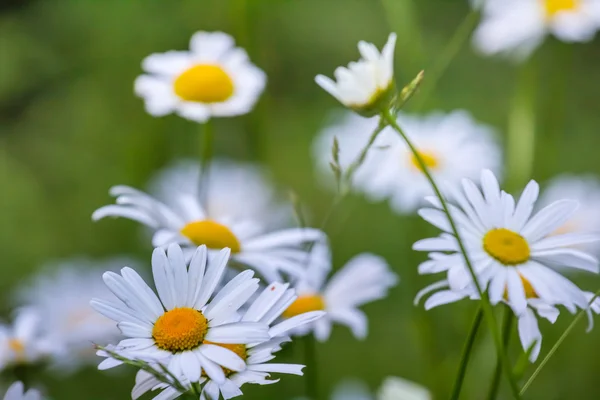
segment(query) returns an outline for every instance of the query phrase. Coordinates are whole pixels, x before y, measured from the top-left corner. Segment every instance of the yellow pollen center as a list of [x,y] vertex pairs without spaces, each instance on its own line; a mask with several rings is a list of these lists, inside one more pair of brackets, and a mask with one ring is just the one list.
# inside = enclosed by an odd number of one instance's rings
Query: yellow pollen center
[[193,349],[199,346],[202,342],[206,334],[208,326],[207,320],[200,311],[186,307],[171,309],[158,318],[154,325],[152,336],[157,346],[161,349],[173,352],[179,352]]
[[234,84],[230,77],[220,66],[211,64],[198,64],[188,69],[179,75],[175,80],[173,84],[174,90],[177,96],[186,101],[205,103],[213,103],[224,102],[233,95],[234,89]]
[[[538,295],[531,284],[529,280],[528,280],[520,274],[519,275],[520,277],[522,282],[525,293],[526,298],[528,299],[532,299],[540,297]],[[505,288],[504,295],[504,299],[508,301],[508,297],[509,297],[507,288]]]
[[[428,169],[434,169],[439,166],[439,161],[437,157],[434,153],[430,152],[422,151],[424,152],[419,152],[419,155]],[[412,166],[418,170],[422,172],[421,166],[415,155],[411,155],[410,161]]]
[[557,13],[564,12],[572,11],[576,10],[579,6],[579,0],[543,0],[547,18],[553,18]]
[[[205,340],[202,344],[211,344],[219,346],[227,349],[233,352],[245,361],[246,361],[248,356],[247,351],[246,345],[242,344],[227,344],[210,342]],[[232,374],[236,372],[223,367],[222,368],[226,376],[230,376]],[[202,375],[207,376],[203,370]]]
[[240,242],[230,229],[225,226],[210,220],[191,222],[182,228],[181,233],[195,244],[199,246],[204,245],[212,249],[221,249],[226,247],[230,248],[232,253],[236,253],[240,252],[241,248]]
[[284,318],[288,318],[296,316],[307,312],[325,310],[325,303],[323,297],[319,295],[304,295],[299,297],[284,311],[283,316]]
[[17,339],[10,339],[8,342],[8,346],[15,354],[16,361],[20,362],[25,360],[25,347],[22,341],[21,341]]
[[526,240],[520,235],[510,230],[502,228],[494,229],[487,232],[483,239],[483,246],[485,251],[491,256],[500,262],[505,265],[517,265],[526,262],[530,256],[530,249]]

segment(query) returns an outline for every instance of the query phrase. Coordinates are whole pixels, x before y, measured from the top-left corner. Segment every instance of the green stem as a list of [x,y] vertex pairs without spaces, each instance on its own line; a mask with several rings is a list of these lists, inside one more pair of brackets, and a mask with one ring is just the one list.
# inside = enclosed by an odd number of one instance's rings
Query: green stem
[[388,23],[390,30],[396,32],[398,36],[398,48],[402,48],[405,59],[403,65],[409,64],[411,70],[423,65],[423,48],[421,34],[421,30],[418,25],[418,17],[415,5],[416,0],[381,0],[382,6],[384,10],[385,17]]
[[[510,341],[511,331],[514,319],[514,315],[512,310],[506,305],[504,312],[503,327],[502,331],[504,348],[507,349]],[[489,390],[487,400],[496,400],[502,370],[501,361],[498,357],[495,369],[491,385]]]
[[[523,395],[539,374],[544,367],[576,325],[583,316],[589,309],[581,309],[578,313],[574,319],[557,341],[532,374],[528,380],[523,386],[520,392],[521,395]],[[600,290],[598,290],[588,304],[588,308],[596,299],[600,294]]]
[[451,400],[458,400],[460,395],[468,364],[478,330],[480,326],[483,315],[483,311],[480,306],[476,313],[468,336],[465,343],[462,354],[456,379],[452,391]]
[[440,202],[444,212],[448,219],[452,232],[456,238],[462,255],[473,282],[481,299],[484,314],[495,343],[498,356],[502,361],[503,367],[511,388],[514,398],[520,399],[519,390],[517,385],[512,376],[512,371],[505,354],[499,330],[497,326],[495,316],[486,291],[484,291],[478,279],[454,220],[449,210],[446,200],[439,189],[426,164],[418,151],[399,125],[390,111],[386,109],[382,113],[382,117],[404,140],[410,149]]
[[316,341],[313,334],[309,334],[303,337],[304,351],[304,359],[306,367],[305,380],[306,385],[305,390],[307,398],[311,400],[318,400],[318,377],[316,353]]
[[201,170],[198,190],[201,203],[206,208],[207,204],[209,181],[209,175],[210,163],[213,156],[214,137],[214,133],[211,120],[205,122],[203,126],[201,154]]

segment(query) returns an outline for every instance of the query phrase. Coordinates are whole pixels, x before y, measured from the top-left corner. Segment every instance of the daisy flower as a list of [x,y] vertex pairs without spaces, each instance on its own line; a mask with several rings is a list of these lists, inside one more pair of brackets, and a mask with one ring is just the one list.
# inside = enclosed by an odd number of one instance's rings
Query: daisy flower
[[[476,178],[482,169],[487,168],[499,173],[501,166],[501,150],[494,138],[494,132],[490,127],[477,123],[467,111],[458,110],[447,114],[435,112],[423,117],[401,113],[398,117],[398,121],[405,131],[427,165],[435,180],[458,184],[463,177]],[[423,197],[434,194],[430,185],[410,150],[399,136],[389,126],[380,133],[362,165],[357,171],[354,177],[354,190],[364,193],[372,202],[388,199],[393,210],[399,213],[413,213],[423,202]],[[331,175],[329,164],[333,138],[337,137],[340,149],[340,166],[346,169],[366,145],[371,134],[378,124],[378,118],[365,119],[349,113],[338,122],[323,131],[315,141],[313,150],[320,172]]]
[[7,391],[3,399],[6,400],[41,400],[42,396],[41,393],[34,389],[29,389],[31,390],[25,391],[24,383],[17,381],[12,384]]
[[[580,289],[553,268],[561,266],[598,273],[598,260],[590,254],[572,247],[600,239],[599,235],[576,233],[554,235],[556,230],[572,217],[577,209],[577,202],[572,200],[562,200],[554,202],[533,214],[539,190],[538,184],[533,180],[527,185],[517,203],[512,196],[501,190],[493,173],[487,169],[481,172],[481,190],[469,179],[462,180],[462,190],[449,184],[446,188],[450,205],[450,209],[478,279],[483,288],[488,287],[490,301],[495,305],[504,298],[518,316],[527,311],[528,298],[538,298],[547,304],[561,304],[571,310],[577,308],[587,308],[587,300]],[[449,223],[436,198],[428,198],[433,207],[418,210],[421,217],[444,232],[438,237],[417,241],[412,248],[416,250],[429,252],[429,259],[418,267],[421,274],[447,272],[447,281],[452,290],[460,291],[474,284],[460,252]]]
[[[600,180],[596,177],[591,175],[585,176],[563,175],[553,179],[542,193],[540,197],[539,206],[542,207],[560,199],[572,199],[579,202],[579,207],[572,217],[555,231],[556,234],[572,233],[600,233]],[[582,248],[596,255],[600,254],[600,242],[596,242],[587,245]]]
[[294,333],[298,335],[304,335],[313,332],[318,341],[325,341],[329,338],[332,326],[335,322],[348,326],[356,338],[363,339],[367,337],[367,319],[365,315],[358,307],[367,303],[386,297],[389,289],[397,284],[398,279],[396,275],[392,273],[384,259],[373,254],[365,253],[358,255],[353,258],[327,281],[327,277],[331,268],[331,256],[327,245],[316,245],[312,251],[305,276],[301,278],[294,284],[299,297],[283,312],[283,317],[290,318],[310,311],[323,310],[327,313],[324,317],[313,323],[297,328]]
[[113,269],[118,265],[123,265],[122,260],[116,259],[103,262],[95,262],[84,259],[74,259],[48,266],[52,271],[38,275],[31,283],[19,288],[16,297],[19,303],[31,308],[36,309],[43,318],[43,334],[51,341],[55,343],[62,343],[65,351],[61,355],[56,355],[53,359],[62,372],[66,369],[73,369],[81,363],[88,363],[96,360],[95,351],[91,343],[106,343],[118,338],[120,334],[113,321],[95,312],[88,303],[95,297],[107,299],[111,297],[111,293],[101,279],[102,272]]
[[568,42],[583,42],[592,40],[600,25],[600,3],[596,0],[487,0],[483,3],[482,12],[482,20],[474,35],[474,43],[477,49],[486,54],[496,54],[501,53],[513,55],[516,59],[523,59],[530,55],[543,41],[548,34],[552,34],[561,41]]
[[[152,245],[156,247],[165,247],[173,243],[180,244],[189,256],[198,245],[205,245],[213,253],[224,248],[230,248],[232,255],[232,261],[256,269],[268,282],[283,281],[282,272],[296,277],[303,273],[306,256],[305,245],[317,241],[324,240],[324,234],[318,229],[298,228],[284,229],[266,233],[261,222],[257,222],[253,219],[236,217],[241,213],[236,209],[245,207],[240,203],[232,209],[225,210],[218,207],[208,210],[201,204],[199,195],[188,189],[181,189],[184,185],[182,180],[175,180],[163,186],[162,194],[169,193],[162,201],[147,194],[127,186],[115,186],[110,189],[110,194],[116,198],[116,204],[101,207],[92,214],[93,221],[108,217],[124,217],[141,223],[153,229]],[[251,199],[254,194],[250,192],[241,194],[238,203],[246,198]],[[187,181],[190,187],[197,187],[198,181]],[[209,207],[220,198],[215,196],[214,200],[208,200]],[[211,182],[211,186],[219,187],[222,183]],[[213,190],[209,190],[208,197],[211,198]]]
[[374,44],[362,41],[358,42],[358,49],[362,58],[356,62],[352,62],[346,67],[339,67],[334,71],[335,81],[323,75],[316,75],[315,82],[345,106],[363,114],[377,114],[379,106],[388,105],[384,102],[390,101],[394,91],[394,76],[393,67],[396,33],[391,33],[383,49],[380,53]]
[[169,51],[165,53],[155,53],[145,58],[142,63],[142,67],[146,73],[135,80],[135,93],[144,99],[147,112],[154,116],[163,116],[174,112],[184,118],[202,123],[213,117],[233,116],[249,113],[265,87],[266,79],[264,72],[252,64],[244,50],[236,47],[231,36],[221,32],[201,32],[194,33],[191,39],[189,51]]
[[[205,245],[198,247],[187,268],[181,248],[174,244],[168,247],[168,255],[160,248],[154,250],[152,258],[152,270],[158,297],[133,269],[126,267],[121,270],[121,274],[106,272],[103,276],[104,282],[120,301],[92,300],[91,304],[97,311],[116,322],[123,335],[127,337],[117,345],[117,349],[127,352],[144,361],[155,361],[165,365],[174,376],[184,376],[191,382],[200,382],[202,370],[211,379],[221,384],[227,380],[222,367],[239,372],[246,368],[244,360],[232,351],[212,343],[239,344],[249,344],[270,339],[267,325],[259,322],[233,322],[236,312],[253,294],[258,288],[258,281],[250,270],[240,273],[212,297],[214,291],[222,277],[229,257],[229,250],[225,249],[209,259]],[[119,361],[109,358],[100,364],[99,368],[104,369],[119,365]]]
[[42,316],[38,311],[32,308],[23,308],[18,310],[14,322],[12,326],[0,325],[0,369],[14,365],[36,363],[47,359],[56,353],[61,354],[64,350],[61,343],[55,343],[49,338],[43,335],[41,328]]
[[399,377],[387,377],[380,387],[376,395],[372,394],[367,386],[363,382],[352,380],[345,381],[338,385],[331,397],[331,400],[432,400],[431,395],[427,389],[418,384]]
[[[325,314],[323,311],[315,311],[302,314],[275,324],[273,323],[297,298],[294,290],[288,288],[290,284],[272,283],[261,293],[240,318],[240,321],[249,322],[265,323],[270,327],[269,332],[271,339],[246,345],[242,344],[231,344],[213,343],[232,351],[245,361],[246,369],[240,372],[224,369],[226,377],[225,382],[220,384],[215,381],[208,379],[202,390],[200,398],[218,400],[221,396],[226,399],[242,395],[241,386],[248,383],[265,385],[278,382],[269,378],[271,373],[282,373],[302,375],[303,365],[270,363],[275,357],[274,353],[281,351],[281,344],[290,340],[285,333],[302,325],[314,322]],[[161,383],[154,377],[145,371],[140,371],[137,376],[136,383],[131,396],[136,399],[148,390],[165,389],[161,394],[167,398],[175,398],[182,394],[175,389]]]

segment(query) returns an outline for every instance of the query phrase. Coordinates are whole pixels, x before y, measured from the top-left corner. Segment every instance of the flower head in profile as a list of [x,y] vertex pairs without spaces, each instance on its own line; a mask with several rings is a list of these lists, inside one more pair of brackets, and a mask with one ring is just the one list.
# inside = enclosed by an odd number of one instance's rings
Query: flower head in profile
[[190,38],[190,51],[169,51],[165,53],[155,53],[145,58],[142,63],[145,73],[135,80],[135,93],[144,99],[147,112],[154,116],[163,116],[174,112],[184,118],[203,123],[212,117],[233,116],[248,113],[253,107],[265,87],[266,79],[265,73],[251,63],[245,51],[240,48],[236,48],[232,37],[222,32],[197,32]]
[[482,11],[483,15],[481,24],[477,29],[474,36],[474,43],[478,50],[486,54],[495,54],[502,53],[511,55],[518,59],[526,58],[541,44],[546,36],[550,34],[565,42],[583,42],[591,40],[600,26],[600,4],[595,0],[485,0],[483,4]]
[[[482,169],[487,168],[499,173],[501,166],[501,150],[494,137],[494,132],[490,127],[477,123],[468,112],[460,110],[447,113],[435,112],[425,116],[419,116],[402,113],[398,116],[398,120],[424,160],[434,178],[438,181],[446,181],[453,184],[459,184],[462,178],[476,178]],[[387,199],[393,210],[399,213],[412,213],[423,203],[423,197],[434,194],[431,187],[413,154],[400,137],[390,128],[385,128],[379,135],[368,153],[364,162],[354,175],[353,188],[374,201]],[[339,160],[342,168],[346,169],[368,143],[370,134],[377,126],[378,118],[365,119],[347,112],[340,121],[326,128],[315,140],[313,150],[320,172],[331,176],[329,164],[331,144],[335,136],[339,142]]]
[[324,341],[329,338],[333,322],[348,326],[356,338],[362,339],[366,338],[368,329],[366,316],[358,307],[370,302],[386,297],[389,289],[397,284],[398,278],[389,268],[385,260],[378,256],[367,253],[360,254],[354,257],[328,280],[328,276],[331,269],[331,255],[326,244],[315,245],[311,253],[308,267],[305,275],[294,284],[299,297],[289,306],[283,314],[283,318],[290,318],[311,311],[322,310],[326,311],[326,315],[317,321],[298,328],[294,333],[298,335],[303,335],[313,332],[318,341]]
[[5,400],[42,400],[42,396],[40,392],[34,389],[26,391],[23,383],[19,381],[12,383],[8,389],[3,398]]
[[[227,378],[222,367],[234,371],[243,371],[246,367],[244,360],[232,350],[215,344],[244,345],[269,340],[268,325],[260,322],[237,321],[236,312],[252,296],[259,286],[258,281],[250,270],[240,273],[215,294],[214,292],[222,277],[229,257],[229,250],[225,249],[210,258],[206,246],[199,246],[187,267],[181,247],[173,244],[169,247],[167,255],[162,249],[155,249],[152,258],[152,269],[158,297],[133,269],[124,267],[119,274],[107,271],[103,277],[106,284],[119,301],[95,299],[90,303],[98,312],[115,321],[123,334],[127,337],[116,346],[116,350],[126,352],[143,361],[160,363],[166,367],[172,375],[184,377],[191,382],[200,382],[203,374],[222,385]],[[118,359],[108,358],[99,365],[101,369],[109,368],[122,364]]]
[[361,41],[357,45],[362,58],[358,61],[349,63],[348,67],[339,67],[334,71],[335,81],[323,75],[318,75],[315,79],[316,83],[333,96],[345,106],[361,114],[372,115],[377,113],[381,107],[386,107],[394,93],[394,74],[393,67],[396,33],[391,33],[383,49],[380,53],[374,44]]

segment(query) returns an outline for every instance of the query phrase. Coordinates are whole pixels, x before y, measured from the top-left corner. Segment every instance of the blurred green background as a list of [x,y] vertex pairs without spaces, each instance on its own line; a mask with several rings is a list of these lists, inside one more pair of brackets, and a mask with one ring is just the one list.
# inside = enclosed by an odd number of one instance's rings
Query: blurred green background
[[[133,254],[149,265],[151,246],[141,240],[137,223],[121,220],[92,224],[90,212],[109,201],[107,189],[118,182],[143,188],[151,175],[177,157],[197,157],[200,145],[198,125],[175,116],[156,119],[144,113],[142,100],[133,95],[133,80],[141,73],[140,62],[148,53],[187,48],[189,37],[197,30],[221,30],[232,34],[268,76],[269,84],[256,110],[248,116],[215,120],[217,154],[266,164],[282,189],[294,189],[318,226],[332,195],[317,184],[309,146],[337,103],[312,81],[317,72],[330,75],[334,68],[357,58],[356,41],[365,39],[382,46],[390,30],[398,32],[396,74],[399,85],[432,66],[469,10],[467,0],[188,0],[172,1],[12,0],[0,4],[0,238],[2,311],[8,316],[10,290],[48,260],[79,255],[103,257],[115,254]],[[410,250],[413,241],[436,232],[417,218],[394,216],[385,204],[369,204],[358,196],[346,200],[329,225],[336,268],[358,252],[369,251],[383,255],[402,279],[387,299],[365,306],[371,330],[367,341],[356,341],[345,327],[335,329],[329,342],[317,346],[319,389],[323,399],[342,378],[356,377],[375,389],[387,375],[397,375],[420,383],[432,389],[436,399],[448,396],[475,305],[465,302],[425,312],[411,303],[417,291],[435,278],[417,276],[416,265],[425,257]],[[533,176],[542,182],[560,172],[600,172],[600,117],[597,94],[600,87],[600,39],[588,44],[567,45],[550,39],[536,53],[532,66],[537,85],[536,106],[538,142]],[[478,119],[504,131],[519,68],[508,61],[478,57],[467,41],[421,110],[465,108]],[[599,399],[598,381],[600,328],[586,335],[582,323],[556,354],[526,395],[530,399]],[[133,384],[133,370],[98,372],[92,367],[69,377],[46,374],[42,379],[53,399],[126,399]],[[470,366],[463,399],[483,399],[495,361],[493,345],[488,334],[478,337],[475,358]],[[244,387],[247,399],[287,399],[303,393],[304,378],[285,376],[277,385]],[[565,312],[554,326],[541,321],[544,338],[542,357],[573,318]],[[303,362],[301,344],[291,344],[280,357],[285,361]],[[574,279],[590,291],[598,289],[600,280],[586,276]],[[516,339],[510,352],[514,360],[521,351]],[[406,110],[415,111],[415,101]]]

